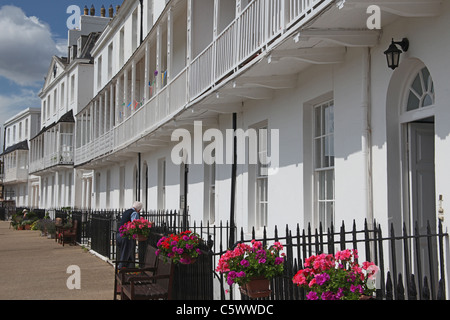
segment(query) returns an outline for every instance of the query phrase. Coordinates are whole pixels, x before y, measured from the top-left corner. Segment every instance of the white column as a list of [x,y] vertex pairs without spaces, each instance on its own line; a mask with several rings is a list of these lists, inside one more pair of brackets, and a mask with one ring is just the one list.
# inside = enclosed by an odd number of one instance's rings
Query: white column
[[135,59],[133,59],[131,69],[131,100],[130,98],[131,104],[130,109],[130,113],[132,113],[134,109],[134,106],[136,98],[136,63]]
[[192,41],[192,7],[193,3],[191,2],[194,0],[187,0],[187,33],[186,54],[187,75],[186,80],[187,78],[186,85],[186,101],[189,101],[190,92],[189,87],[190,89],[190,66]]
[[116,98],[115,109],[116,110],[115,115],[116,119],[115,123],[119,124],[122,120],[123,114],[122,115],[123,112],[120,99],[122,93],[120,89],[121,85],[121,78],[120,75],[117,79],[116,86],[116,90],[115,94]]
[[114,84],[111,84],[110,87],[110,92],[109,90],[110,95],[109,102],[110,118],[108,131],[112,130],[112,129],[114,126],[115,109],[114,96]]
[[123,116],[123,121],[128,115],[127,107],[129,103],[130,103],[128,93],[128,71],[125,67],[124,74],[123,93],[124,101]]
[[149,86],[150,78],[149,74],[150,70],[149,71],[150,65],[150,42],[147,40],[145,44],[145,65],[144,70],[145,74],[144,79],[145,83],[143,87],[144,89],[144,95],[143,95],[145,103],[149,98]]
[[109,91],[108,87],[105,91],[104,106],[104,123],[103,132],[104,134],[108,131],[110,115],[109,96]]
[[167,15],[167,82],[168,84],[171,79],[171,73],[173,62],[173,57],[172,53],[173,49],[173,10],[171,6],[168,10]]
[[161,88],[161,77],[162,73],[161,66],[162,43],[161,34],[161,29],[160,24],[158,24],[157,29],[157,35],[156,62],[156,70],[158,70],[158,75],[156,78],[156,88],[155,93],[159,91],[159,88]]

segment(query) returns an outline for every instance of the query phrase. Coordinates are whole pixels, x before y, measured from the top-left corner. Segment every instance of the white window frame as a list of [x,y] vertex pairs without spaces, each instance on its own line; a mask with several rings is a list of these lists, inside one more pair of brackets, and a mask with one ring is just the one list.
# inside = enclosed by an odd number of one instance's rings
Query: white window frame
[[[256,136],[257,144],[256,148],[257,154],[257,164],[254,166],[255,170],[255,218],[254,225],[256,230],[261,231],[264,227],[268,225],[268,169],[267,158],[269,146],[268,139],[268,125],[267,120],[252,127],[252,129],[256,130]],[[265,161],[261,161],[262,158]]]
[[313,106],[313,156],[314,188],[314,215],[317,226],[321,223],[323,228],[328,228],[334,222],[335,212],[335,186],[334,163],[334,100],[330,100]]

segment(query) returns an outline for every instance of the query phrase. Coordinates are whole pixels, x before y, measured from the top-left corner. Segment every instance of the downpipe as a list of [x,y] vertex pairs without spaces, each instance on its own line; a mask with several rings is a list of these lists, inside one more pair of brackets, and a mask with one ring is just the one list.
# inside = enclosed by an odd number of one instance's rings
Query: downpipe
[[373,171],[371,145],[372,147],[371,138],[371,64],[371,57],[370,48],[363,48],[362,59],[362,118],[363,124],[362,145],[362,149],[364,165],[364,192],[363,194],[367,221],[369,226],[372,226],[374,217],[373,212]]

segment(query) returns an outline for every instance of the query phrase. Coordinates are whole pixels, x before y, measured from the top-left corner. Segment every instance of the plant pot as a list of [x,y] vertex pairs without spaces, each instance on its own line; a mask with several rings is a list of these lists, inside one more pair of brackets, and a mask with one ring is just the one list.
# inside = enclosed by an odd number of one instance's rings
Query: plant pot
[[145,241],[149,238],[143,235],[137,235],[137,236],[136,240],[142,242],[140,241]]
[[190,254],[183,253],[182,256],[183,262],[181,259],[179,260],[181,264],[183,264],[187,265],[195,263],[197,259],[196,258],[192,258],[188,255]]
[[26,226],[25,224],[25,230],[31,230],[31,225],[27,224]]
[[270,287],[270,280],[263,277],[255,277],[257,278],[252,278],[249,282],[241,286],[240,289],[241,293],[250,297],[251,298],[258,298],[267,297],[269,296],[271,292]]
[[23,226],[19,226],[18,225],[17,230],[24,230],[24,227]]

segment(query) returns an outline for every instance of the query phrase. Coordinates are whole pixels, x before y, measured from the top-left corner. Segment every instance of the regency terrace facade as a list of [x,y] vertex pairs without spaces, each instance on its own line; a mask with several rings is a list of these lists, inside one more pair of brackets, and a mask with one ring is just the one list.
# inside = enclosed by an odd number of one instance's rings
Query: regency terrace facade
[[[447,165],[450,154],[449,65],[445,56],[450,42],[450,5],[447,1],[432,0],[428,1],[410,0],[377,2],[361,0],[203,0],[139,1],[125,0],[92,47],[92,99],[75,112],[74,169],[89,173],[81,178],[78,187],[84,199],[75,206],[83,208],[126,208],[136,199],[143,201],[145,209],[188,209],[190,220],[213,224],[229,219],[231,206],[235,212],[236,225],[249,232],[253,226],[260,232],[263,226],[306,225],[310,222],[313,227],[354,220],[359,224],[376,219],[386,230],[390,223],[412,225],[417,219],[422,227],[427,219],[435,229],[439,212],[446,214],[445,204],[450,197]],[[409,48],[396,47],[402,51],[398,67],[388,68],[385,52],[394,41],[399,42],[408,38]],[[227,136],[230,129],[239,129],[244,137],[235,150]],[[248,161],[256,153],[258,162]],[[448,219],[443,218],[444,227],[448,228]],[[203,161],[194,162],[196,153]],[[187,159],[181,164],[174,159]]]

